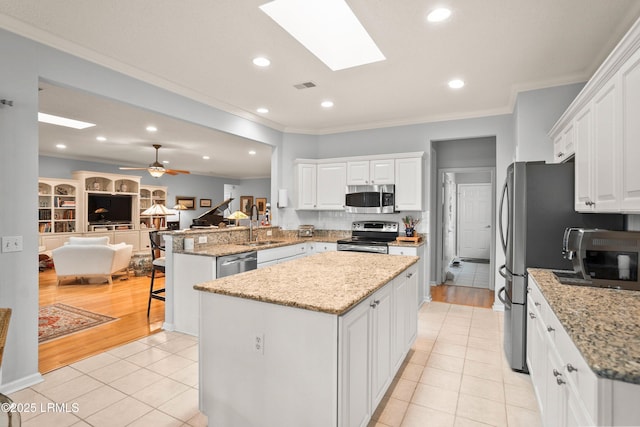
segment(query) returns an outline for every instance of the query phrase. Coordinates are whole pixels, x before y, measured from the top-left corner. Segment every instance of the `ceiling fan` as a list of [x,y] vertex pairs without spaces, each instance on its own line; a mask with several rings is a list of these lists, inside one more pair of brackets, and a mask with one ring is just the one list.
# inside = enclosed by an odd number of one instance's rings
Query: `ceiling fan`
[[158,178],[166,173],[170,175],[176,175],[180,173],[185,174],[190,174],[190,172],[185,170],[171,169],[166,169],[158,160],[158,151],[161,145],[157,144],[152,144],[156,151],[156,157],[155,162],[151,164],[147,167],[120,167],[119,170],[147,170],[152,177]]

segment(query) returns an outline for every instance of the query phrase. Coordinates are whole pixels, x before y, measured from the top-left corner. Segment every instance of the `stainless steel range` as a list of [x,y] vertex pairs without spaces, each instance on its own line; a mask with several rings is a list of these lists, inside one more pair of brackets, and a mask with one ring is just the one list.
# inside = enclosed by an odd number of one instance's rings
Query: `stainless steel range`
[[381,221],[354,221],[351,228],[352,232],[352,239],[338,240],[337,247],[337,251],[350,251],[380,253],[388,254],[388,243],[396,240],[399,234],[399,226],[397,222]]

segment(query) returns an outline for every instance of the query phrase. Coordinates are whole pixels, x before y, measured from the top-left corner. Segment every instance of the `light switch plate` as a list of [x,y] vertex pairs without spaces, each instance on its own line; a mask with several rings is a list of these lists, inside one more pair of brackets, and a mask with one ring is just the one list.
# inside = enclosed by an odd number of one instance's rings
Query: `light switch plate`
[[2,248],[2,252],[18,252],[23,250],[23,236],[3,236],[1,240]]
[[198,243],[207,243],[207,236],[199,236],[198,241]]

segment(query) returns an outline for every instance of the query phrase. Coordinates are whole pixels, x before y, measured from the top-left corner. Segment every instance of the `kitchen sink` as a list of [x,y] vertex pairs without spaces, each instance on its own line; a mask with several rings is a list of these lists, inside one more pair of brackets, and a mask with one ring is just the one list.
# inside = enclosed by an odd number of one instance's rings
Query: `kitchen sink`
[[246,242],[241,244],[243,245],[252,247],[270,245],[272,244],[281,243],[278,241],[257,241],[255,242]]

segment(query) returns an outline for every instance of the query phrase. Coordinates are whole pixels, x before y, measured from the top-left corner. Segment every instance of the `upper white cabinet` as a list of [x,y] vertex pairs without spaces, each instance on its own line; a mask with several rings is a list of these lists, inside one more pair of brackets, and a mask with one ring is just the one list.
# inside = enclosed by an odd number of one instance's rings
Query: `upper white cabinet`
[[346,185],[360,185],[395,184],[395,210],[400,211],[423,211],[423,180],[427,175],[423,172],[424,162],[424,152],[392,154],[381,156],[369,156],[315,160],[305,159],[296,159],[296,180],[297,190],[296,210],[344,210],[344,202]]
[[347,185],[361,185],[384,184],[394,184],[395,180],[395,163],[394,159],[378,159],[374,160],[364,160],[347,162]]
[[423,205],[422,201],[423,189],[423,179],[422,166],[423,160],[420,156],[419,158],[401,158],[395,160],[395,207],[397,211],[422,211]]
[[576,179],[575,184],[575,210],[582,212],[609,212],[640,213],[640,169],[637,165],[637,160],[640,156],[640,119],[640,49],[640,21],[638,21],[604,62],[551,130],[550,135],[554,143],[554,161],[563,161],[570,152],[570,146],[575,146]]
[[302,210],[343,210],[346,184],[346,163],[342,162],[340,163],[324,163],[320,164],[304,163],[297,164],[297,209]]

